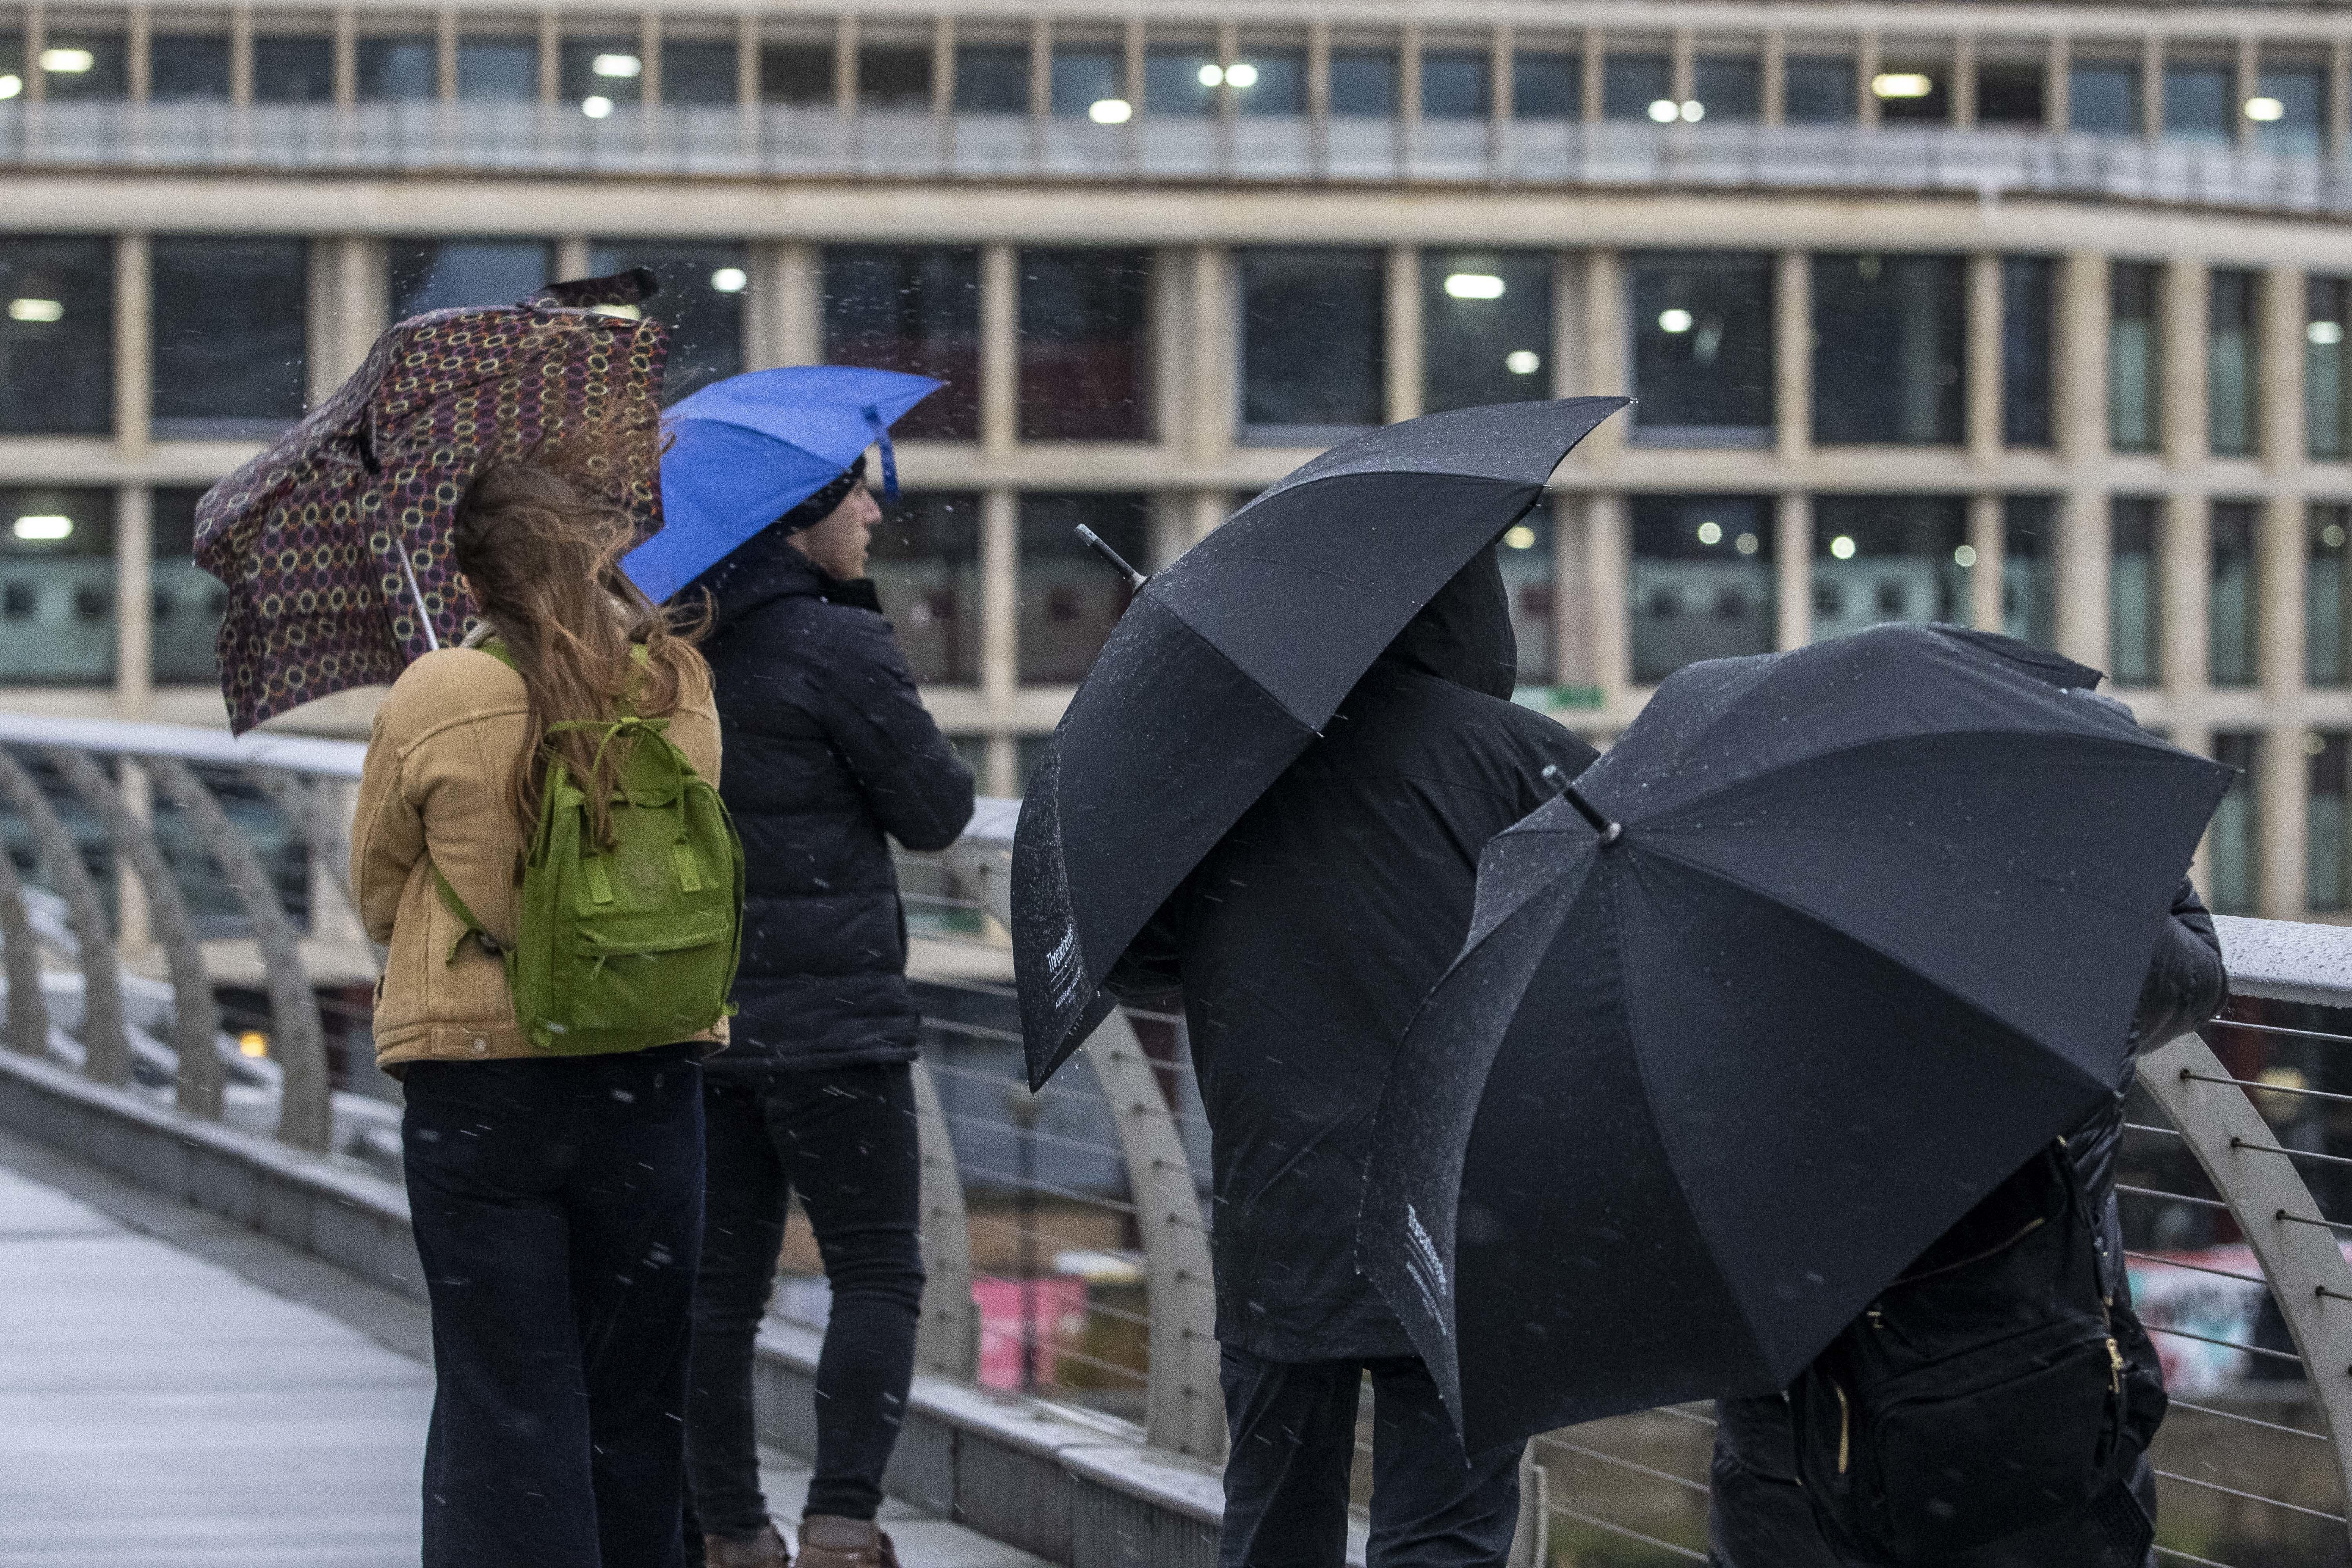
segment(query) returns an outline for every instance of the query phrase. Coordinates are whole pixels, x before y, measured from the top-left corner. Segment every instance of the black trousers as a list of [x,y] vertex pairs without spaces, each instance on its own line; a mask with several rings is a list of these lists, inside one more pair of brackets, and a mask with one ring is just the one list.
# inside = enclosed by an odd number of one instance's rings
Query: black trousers
[[910,1069],[905,1063],[774,1072],[762,1078],[714,1074],[706,1085],[707,1202],[699,1277],[696,1287],[688,1443],[693,1510],[701,1531],[736,1537],[756,1534],[769,1518],[760,1486],[751,1392],[752,1345],[773,1286],[790,1192],[798,1191],[810,1219],[831,1286],[833,1302],[815,1380],[817,1450],[805,1512],[871,1520],[882,1502],[882,1479],[906,1413],[924,1277],[919,1245],[919,1146]]
[[702,1111],[698,1047],[677,1046],[622,1056],[413,1064],[404,1078],[404,1155],[414,1230],[430,1295],[437,1385],[425,1462],[424,1568],[674,1568],[677,1564],[688,1310],[700,1235]]
[[1221,1371],[1231,1442],[1224,1475],[1226,1500],[1219,1553],[1219,1568],[1339,1568],[1345,1559],[1349,1483],[1362,1375],[1369,1370],[1374,1384],[1373,1484],[1368,1568],[1499,1568],[1507,1559],[1518,1519],[1520,1444],[1500,1447],[1465,1461],[1436,1386],[1417,1357],[1277,1363],[1227,1346],[1222,1352]]

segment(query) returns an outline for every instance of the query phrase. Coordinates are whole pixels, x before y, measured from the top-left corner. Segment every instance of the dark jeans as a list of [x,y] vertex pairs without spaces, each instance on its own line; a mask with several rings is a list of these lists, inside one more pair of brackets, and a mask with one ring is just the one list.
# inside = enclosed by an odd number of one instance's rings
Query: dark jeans
[[905,1415],[924,1279],[919,1244],[919,1148],[910,1068],[904,1063],[773,1072],[761,1079],[713,1075],[705,1089],[708,1193],[700,1272],[696,1289],[688,1447],[693,1507],[701,1530],[739,1538],[757,1533],[769,1518],[760,1485],[751,1381],[754,1339],[772,1289],[791,1191],[798,1191],[814,1232],[832,1291],[831,1312],[815,1378],[816,1457],[805,1512],[871,1520],[882,1500],[881,1480]]
[[702,1112],[698,1047],[674,1046],[623,1056],[413,1064],[404,1078],[404,1157],[415,1238],[430,1296],[437,1387],[425,1461],[423,1558],[424,1568],[673,1568],[678,1562],[683,1414],[691,1291],[700,1237]]
[[1520,1444],[1510,1444],[1465,1460],[1434,1383],[1417,1357],[1276,1363],[1226,1346],[1220,1367],[1231,1439],[1224,1476],[1226,1500],[1219,1553],[1220,1568],[1339,1568],[1344,1559],[1361,1375],[1369,1370],[1374,1384],[1373,1482],[1368,1568],[1498,1568],[1507,1558],[1518,1519]]

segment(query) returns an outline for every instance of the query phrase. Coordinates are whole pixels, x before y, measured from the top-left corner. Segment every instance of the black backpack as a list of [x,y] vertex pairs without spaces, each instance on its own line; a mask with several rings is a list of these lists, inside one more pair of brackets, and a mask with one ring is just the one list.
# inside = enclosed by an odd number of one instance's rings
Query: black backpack
[[2095,1237],[2100,1222],[2061,1142],[2047,1147],[1972,1209],[1854,1321],[1790,1388],[1798,1472],[1825,1535],[1859,1560],[1923,1566],[1959,1560],[1974,1548],[2074,1515],[2112,1544],[2117,1562],[2139,1563],[2152,1538],[2152,1523],[2124,1486],[2164,1416],[2167,1402],[2156,1352],[2121,1290],[2121,1259],[2103,1263]]

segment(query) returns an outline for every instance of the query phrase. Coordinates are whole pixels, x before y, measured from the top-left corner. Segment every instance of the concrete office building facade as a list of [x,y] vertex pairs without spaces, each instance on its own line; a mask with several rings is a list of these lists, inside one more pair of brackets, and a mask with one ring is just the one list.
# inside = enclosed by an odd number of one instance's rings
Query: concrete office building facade
[[[2111,671],[2145,721],[2247,770],[2209,841],[2200,871],[2223,907],[2316,919],[2352,906],[2352,8],[2333,5],[1786,5],[1607,0],[1380,0],[1274,6],[940,4],[195,5],[0,7],[0,702],[14,708],[218,722],[208,652],[218,595],[187,561],[193,499],[351,371],[382,326],[418,309],[513,300],[546,278],[651,265],[677,334],[673,392],[742,369],[832,359],[928,371],[951,383],[903,427],[907,504],[886,530],[876,571],[931,705],[995,791],[1011,794],[1118,609],[1118,585],[1069,537],[1083,521],[1139,559],[1162,563],[1318,447],[1376,422],[1503,398],[1627,391],[1642,399],[1563,468],[1550,504],[1506,540],[1528,700],[1597,737],[1623,727],[1659,678],[1689,658],[1785,647],[1885,619],[1953,619],[2017,632]],[[318,721],[363,725],[360,701]]]

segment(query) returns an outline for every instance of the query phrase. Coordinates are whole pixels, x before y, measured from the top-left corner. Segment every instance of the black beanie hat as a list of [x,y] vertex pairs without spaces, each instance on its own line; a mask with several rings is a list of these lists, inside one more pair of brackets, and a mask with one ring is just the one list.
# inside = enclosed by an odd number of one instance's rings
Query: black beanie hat
[[814,526],[826,519],[866,479],[866,457],[861,453],[855,462],[814,493],[782,515],[772,525],[788,534]]

